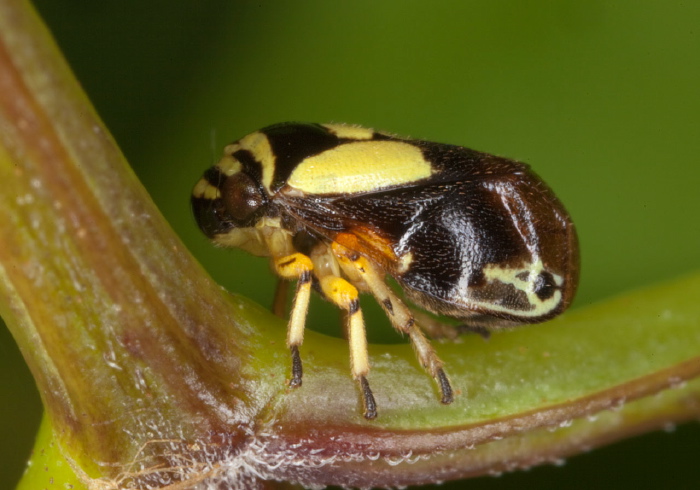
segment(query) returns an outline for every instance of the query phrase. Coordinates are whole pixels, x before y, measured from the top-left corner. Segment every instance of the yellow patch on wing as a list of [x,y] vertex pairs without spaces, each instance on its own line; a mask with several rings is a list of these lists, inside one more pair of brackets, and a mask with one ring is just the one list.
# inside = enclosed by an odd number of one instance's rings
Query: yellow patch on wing
[[309,194],[344,194],[368,192],[413,182],[430,177],[433,168],[425,159],[420,149],[409,143],[397,141],[358,141],[344,144],[303,160],[292,173],[287,181],[288,185]]
[[[562,293],[558,289],[549,299],[541,300],[534,291],[535,282],[532,278],[545,270],[542,261],[538,260],[521,268],[501,267],[495,264],[489,264],[483,270],[485,278],[490,282],[497,281],[503,284],[510,284],[516,289],[523,292],[526,296],[531,309],[527,310],[514,310],[500,305],[484,304],[489,309],[509,313],[517,314],[518,316],[535,317],[544,315],[555,309],[561,301],[562,297]],[[560,275],[550,272],[557,286],[561,286],[563,279]]]

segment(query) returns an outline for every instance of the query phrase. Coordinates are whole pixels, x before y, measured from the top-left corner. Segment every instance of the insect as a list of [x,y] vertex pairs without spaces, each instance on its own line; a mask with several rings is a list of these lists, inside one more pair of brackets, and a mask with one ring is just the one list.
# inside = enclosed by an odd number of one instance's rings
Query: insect
[[[453,402],[453,391],[442,362],[419,326],[412,304],[429,312],[458,319],[462,329],[496,329],[545,321],[564,311],[572,301],[578,282],[578,250],[575,229],[565,209],[547,185],[523,163],[457,146],[403,138],[356,126],[333,124],[282,123],[264,128],[225,147],[222,160],[206,171],[194,188],[191,202],[198,226],[216,245],[241,248],[258,256],[270,257],[272,268],[282,280],[296,280],[296,290],[289,317],[287,344],[291,353],[291,388],[302,385],[302,363],[300,354],[311,288],[345,311],[352,375],[359,385],[365,418],[377,417],[376,403],[368,381],[370,368],[359,292],[368,292],[379,302],[395,329],[409,336],[420,363],[436,381],[444,405]],[[387,275],[397,282],[408,301],[402,300],[386,282]]]

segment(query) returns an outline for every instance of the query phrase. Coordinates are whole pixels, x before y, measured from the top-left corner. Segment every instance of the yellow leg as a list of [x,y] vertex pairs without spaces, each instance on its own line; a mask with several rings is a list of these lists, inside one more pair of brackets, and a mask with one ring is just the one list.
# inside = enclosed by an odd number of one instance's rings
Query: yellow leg
[[347,328],[350,351],[351,372],[360,385],[363,402],[365,418],[372,419],[377,416],[376,403],[368,382],[366,378],[370,368],[367,349],[366,335],[363,317],[359,304],[359,297],[357,289],[344,279],[333,276],[327,276],[320,279],[320,285],[324,294],[328,299],[347,312]]
[[408,334],[416,354],[421,364],[436,381],[441,392],[441,403],[448,404],[453,401],[453,391],[450,383],[443,369],[443,364],[432,346],[417,325],[410,310],[394,293],[386,284],[383,278],[369,261],[359,254],[339,244],[334,242],[332,246],[333,252],[337,258],[342,269],[350,277],[361,277],[373,295],[385,311],[393,326],[401,332]]
[[287,333],[287,345],[290,349],[292,360],[292,376],[289,383],[290,388],[301,386],[303,372],[301,359],[298,350],[303,341],[304,330],[311,290],[311,273],[314,267],[308,256],[298,253],[287,256],[273,259],[273,265],[278,275],[284,279],[292,280],[297,278],[297,287],[290,314]]

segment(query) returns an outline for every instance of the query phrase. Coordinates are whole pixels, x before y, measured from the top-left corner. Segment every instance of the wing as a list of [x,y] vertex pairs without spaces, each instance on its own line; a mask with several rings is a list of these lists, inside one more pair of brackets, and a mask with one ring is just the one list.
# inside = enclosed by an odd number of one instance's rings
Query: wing
[[433,166],[433,172],[429,177],[390,188],[350,195],[295,195],[294,189],[283,189],[277,201],[287,212],[322,236],[336,241],[368,257],[399,282],[410,299],[430,311],[459,318],[483,315],[518,323],[532,323],[556,316],[571,302],[577,283],[578,254],[575,231],[567,213],[548,187],[524,164],[458,147],[416,141]]

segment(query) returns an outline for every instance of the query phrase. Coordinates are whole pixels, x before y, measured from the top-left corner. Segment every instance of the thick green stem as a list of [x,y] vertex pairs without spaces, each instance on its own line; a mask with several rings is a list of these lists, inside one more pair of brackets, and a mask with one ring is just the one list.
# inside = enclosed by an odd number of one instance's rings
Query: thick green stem
[[494,335],[488,343],[475,336],[438,347],[457,393],[453,405],[440,406],[433,384],[416,363],[408,345],[371,346],[371,380],[381,414],[372,423],[361,416],[359,395],[347,369],[347,348],[342,340],[309,333],[301,350],[305,363],[305,385],[293,391],[285,387],[290,362],[284,342],[284,323],[245,300],[229,296],[210,280],[162,218],[95,114],[30,5],[22,0],[0,0],[0,311],[35,376],[47,413],[46,440],[86,488],[184,488],[209,478],[225,479],[235,488],[269,485],[262,481],[285,480],[307,484],[402,485],[458,478],[521,467],[565,456],[625,436],[698,416],[699,382],[682,383],[700,375],[700,274],[575,311],[553,322]]
[[62,431],[74,457],[88,474],[102,475],[104,467],[135,453],[144,442],[142,431],[148,428],[152,438],[193,440],[202,435],[226,439],[233,447],[242,436],[242,427],[250,423],[253,383],[242,371],[243,345],[250,340],[250,329],[236,327],[235,311],[170,230],[124,160],[65,65],[47,33],[26,2],[5,1],[0,4],[0,117],[3,130],[0,151],[0,243],[1,311],[37,381],[49,417]]

